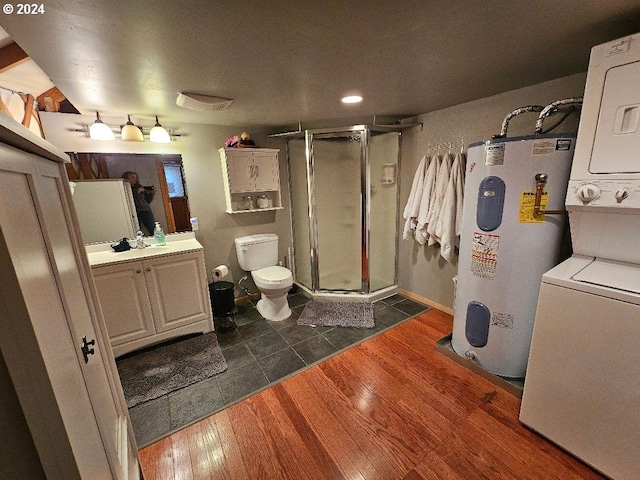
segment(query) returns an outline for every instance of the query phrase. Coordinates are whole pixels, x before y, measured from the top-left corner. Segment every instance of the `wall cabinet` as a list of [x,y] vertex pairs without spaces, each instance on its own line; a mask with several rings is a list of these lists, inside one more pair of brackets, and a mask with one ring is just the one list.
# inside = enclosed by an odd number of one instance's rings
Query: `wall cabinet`
[[199,251],[153,257],[101,266],[94,266],[92,270],[113,351],[116,356],[153,344],[182,335],[199,332],[209,332],[213,330],[212,316],[207,284],[203,251]]
[[0,456],[0,478],[129,479],[139,478],[137,449],[116,367],[105,329],[73,206],[64,164],[68,157],[17,123],[0,114],[0,355],[1,370],[9,375],[0,374],[0,408],[4,412],[7,399],[11,399],[10,407],[15,408],[16,398],[22,411],[14,422],[2,422],[2,438],[9,441]]
[[[280,186],[278,154],[278,149],[244,148],[223,148],[219,150],[222,164],[223,180],[225,191],[226,209],[227,213],[243,213],[259,211],[282,209]],[[266,197],[267,207],[259,208],[257,199],[261,196]],[[253,208],[245,208],[246,197],[252,197]]]

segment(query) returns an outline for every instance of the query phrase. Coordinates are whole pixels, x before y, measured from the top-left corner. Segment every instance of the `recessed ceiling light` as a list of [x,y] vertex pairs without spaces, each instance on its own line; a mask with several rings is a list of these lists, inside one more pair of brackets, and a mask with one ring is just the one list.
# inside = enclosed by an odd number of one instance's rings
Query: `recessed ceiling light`
[[362,101],[363,99],[364,98],[358,95],[352,95],[350,96],[346,96],[341,99],[342,102],[347,104],[358,103]]

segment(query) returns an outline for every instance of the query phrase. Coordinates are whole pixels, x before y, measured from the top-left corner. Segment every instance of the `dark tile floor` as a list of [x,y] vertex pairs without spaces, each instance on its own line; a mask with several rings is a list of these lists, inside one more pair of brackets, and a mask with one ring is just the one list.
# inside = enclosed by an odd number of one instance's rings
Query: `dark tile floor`
[[258,312],[253,302],[245,302],[238,305],[238,312],[234,317],[236,328],[223,333],[217,331],[217,337],[228,366],[226,371],[198,383],[129,409],[138,447],[143,447],[206,416],[221,410],[276,382],[340,351],[350,347],[427,309],[424,305],[400,295],[395,295],[374,304],[375,329],[361,329],[338,327],[319,327],[299,326],[296,322],[308,299],[300,293],[288,296],[293,316],[282,322],[267,322]]

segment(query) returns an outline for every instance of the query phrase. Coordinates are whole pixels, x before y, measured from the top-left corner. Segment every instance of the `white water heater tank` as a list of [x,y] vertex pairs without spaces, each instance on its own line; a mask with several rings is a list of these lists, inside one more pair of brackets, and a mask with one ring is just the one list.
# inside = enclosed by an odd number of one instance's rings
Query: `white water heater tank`
[[461,235],[452,339],[452,347],[457,354],[472,359],[485,370],[507,378],[523,378],[526,369],[541,278],[544,273],[558,263],[562,239],[566,223],[566,213],[537,215],[534,210],[537,187],[541,188],[539,195],[539,210],[563,210],[576,136],[567,133],[496,139],[470,145],[468,149],[462,231]]

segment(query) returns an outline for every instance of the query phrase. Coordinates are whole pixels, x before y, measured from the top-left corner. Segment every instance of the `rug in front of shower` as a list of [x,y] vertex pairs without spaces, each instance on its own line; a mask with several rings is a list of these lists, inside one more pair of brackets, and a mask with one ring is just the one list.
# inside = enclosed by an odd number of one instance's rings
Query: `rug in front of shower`
[[353,302],[323,302],[311,300],[307,302],[303,311],[297,321],[297,325],[316,326],[366,328],[374,328],[375,325],[374,320],[373,305],[369,303]]

